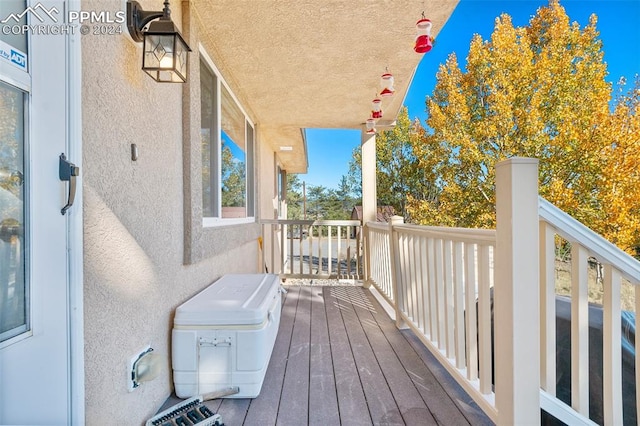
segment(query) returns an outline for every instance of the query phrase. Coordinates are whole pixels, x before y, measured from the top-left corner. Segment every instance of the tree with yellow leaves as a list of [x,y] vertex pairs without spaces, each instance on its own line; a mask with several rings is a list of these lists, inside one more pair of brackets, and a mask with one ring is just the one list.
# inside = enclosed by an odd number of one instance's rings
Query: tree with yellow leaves
[[427,99],[428,127],[432,130],[412,146],[422,166],[437,170],[439,194],[436,201],[409,199],[408,210],[413,219],[419,223],[471,227],[495,227],[495,163],[513,156],[534,157],[540,159],[540,192],[545,198],[628,251],[640,244],[639,226],[640,176],[635,168],[640,162],[637,109],[638,103],[638,84],[627,94],[619,94],[611,110],[612,87],[605,79],[607,72],[595,14],[584,28],[570,22],[563,7],[555,0],[549,6],[540,8],[526,27],[514,27],[510,17],[505,14],[496,19],[495,28],[489,41],[476,35],[471,42],[465,71],[460,70],[455,53],[440,67],[434,92]]

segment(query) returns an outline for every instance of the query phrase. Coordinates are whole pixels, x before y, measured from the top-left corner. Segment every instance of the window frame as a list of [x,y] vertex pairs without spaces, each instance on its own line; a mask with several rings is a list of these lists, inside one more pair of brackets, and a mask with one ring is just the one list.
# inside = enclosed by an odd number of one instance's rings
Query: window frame
[[[256,139],[255,124],[251,119],[242,105],[204,49],[200,46],[199,52],[200,56],[199,67],[206,66],[213,76],[215,85],[214,92],[215,104],[213,114],[213,120],[216,126],[215,133],[211,139],[209,146],[211,150],[211,167],[216,166],[215,177],[212,170],[210,180],[215,198],[213,204],[214,216],[204,216],[204,198],[200,200],[203,208],[202,224],[204,228],[249,223],[254,223],[256,219],[255,192],[256,188],[255,174],[255,151]],[[235,105],[243,113],[245,124],[244,128],[245,148],[245,217],[239,218],[222,218],[222,184],[221,179],[222,147],[222,90],[223,86],[229,94]],[[202,93],[199,105],[200,113],[202,113]],[[200,88],[202,83],[202,75],[200,75]],[[202,170],[200,174],[202,180]]]

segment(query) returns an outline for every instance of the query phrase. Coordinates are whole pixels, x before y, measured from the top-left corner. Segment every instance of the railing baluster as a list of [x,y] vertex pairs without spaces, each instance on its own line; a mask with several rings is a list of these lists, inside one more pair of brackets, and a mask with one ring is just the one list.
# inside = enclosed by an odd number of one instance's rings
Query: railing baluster
[[355,252],[356,258],[356,269],[354,275],[354,277],[358,277],[361,275],[362,267],[363,269],[361,254],[361,248],[363,236],[362,233],[358,233],[356,237],[355,248],[356,254]]
[[393,287],[392,272],[392,266],[391,264],[393,260],[390,247],[391,242],[391,238],[389,233],[385,235],[379,235],[383,240],[382,253],[383,259],[389,259],[389,261],[384,263],[383,273],[389,278],[385,280],[387,290],[392,301],[395,303],[395,295]]
[[409,233],[403,232],[404,248],[402,267],[404,272],[404,277],[403,282],[404,288],[405,308],[408,316],[412,316],[411,311],[411,290],[412,292],[411,285],[412,287],[411,278],[411,266],[410,261],[411,239]]
[[444,240],[444,294],[445,302],[446,350],[447,357],[451,358],[455,356],[454,333],[454,324],[455,320],[454,316],[453,281],[452,256],[452,240]]
[[295,225],[292,224],[288,230],[288,232],[286,235],[290,236],[289,239],[290,244],[289,245],[290,249],[288,258],[289,262],[289,269],[291,274],[294,274],[294,237]]
[[420,237],[413,234],[412,239],[411,273],[413,277],[412,282],[412,295],[414,307],[414,314],[415,322],[420,326],[422,311],[420,300],[419,288],[421,284],[421,277],[419,269],[419,260],[421,256],[420,249]]
[[258,268],[258,272],[265,272],[265,267],[267,264],[266,250],[267,244],[266,238],[265,238],[267,234],[266,230],[269,225],[262,223],[260,226],[261,230],[260,239],[261,237],[261,242],[258,263],[259,261]]
[[309,252],[309,275],[314,274],[313,269],[314,266],[313,261],[314,256],[315,252],[313,247],[314,245],[314,238],[315,226],[311,225],[309,228],[308,248]]
[[438,331],[437,306],[435,276],[434,238],[428,238],[427,243],[427,255],[428,275],[427,286],[429,297],[428,313],[429,319],[429,336],[432,341],[437,341],[438,339],[437,333]]
[[410,261],[411,239],[410,234],[401,231],[401,236],[403,243],[403,247],[400,253],[401,255],[403,289],[404,289],[403,295],[405,304],[405,312],[407,316],[411,318],[413,315],[412,311],[411,292],[411,278]]
[[478,272],[479,276],[478,285],[478,324],[479,356],[480,392],[484,394],[490,394],[492,391],[492,352],[491,337],[492,329],[491,310],[490,277],[489,260],[490,262],[489,246],[482,245],[478,247]]
[[407,296],[409,311],[409,317],[415,322],[417,319],[417,310],[416,295],[417,277],[415,271],[415,264],[414,259],[416,259],[415,240],[414,235],[408,233],[407,240],[407,253],[406,264],[408,281],[407,279],[408,286],[407,290],[408,298]]
[[465,298],[466,342],[467,375],[467,379],[475,381],[478,377],[477,327],[476,321],[476,285],[475,244],[465,244],[465,272]]
[[323,252],[322,248],[324,237],[324,227],[319,225],[318,230],[319,228],[318,245],[318,275],[322,275],[323,273]]
[[[378,287],[384,288],[384,284],[382,281],[383,274],[380,273],[380,269],[383,265],[383,258],[380,252],[381,250],[381,243],[380,245],[379,235],[377,231],[368,230],[369,246],[370,259],[369,264],[369,268],[371,272],[371,277]],[[382,292],[386,295],[386,290]]]
[[280,266],[279,273],[284,273],[286,272],[284,267],[285,263],[286,243],[286,225],[281,225],[280,228]]
[[396,288],[396,292],[398,296],[401,301],[401,305],[402,311],[404,314],[406,303],[406,298],[404,294],[404,271],[402,270],[403,254],[404,251],[403,236],[398,230],[394,230],[393,241],[390,243],[394,245],[394,255],[398,262],[394,265],[396,281],[393,283]]
[[298,267],[300,276],[301,275],[303,275],[303,268],[304,250],[304,246],[303,242],[304,238],[304,226],[302,223],[299,227],[299,260]]
[[[339,278],[341,275],[341,250],[342,234],[342,230],[341,226],[338,225],[337,230],[337,255],[336,253],[337,263],[336,267],[337,271],[336,272]],[[347,231],[348,233],[348,229],[347,227]]]
[[369,233],[375,241],[375,255],[374,259],[378,259],[370,266],[375,269],[375,281],[380,285],[387,297],[393,297],[389,292],[389,288],[388,277],[390,277],[390,271],[386,271],[387,262],[385,260],[389,255],[385,253],[384,246],[385,248],[384,241],[381,234],[376,231],[375,233]]
[[271,228],[270,236],[271,248],[270,252],[271,258],[271,272],[274,273],[279,273],[280,271],[276,272],[276,247],[277,229],[277,225],[273,225],[269,228]]
[[389,278],[387,282],[388,290],[392,300],[396,302],[395,298],[394,283],[393,279],[391,279],[393,272],[392,266],[393,258],[391,250],[391,246],[392,242],[391,237],[391,233],[387,233],[389,234],[384,235],[385,240],[384,244],[385,258],[389,259],[388,263],[385,261],[385,268],[388,272],[388,276]]
[[444,286],[443,263],[443,243],[442,239],[434,239],[435,257],[434,255],[435,263],[435,273],[436,315],[438,327],[438,348],[442,350],[445,348],[445,305]]
[[455,326],[454,332],[455,336],[456,366],[459,370],[465,368],[466,362],[464,316],[464,271],[463,255],[464,245],[459,241],[454,243],[454,304]]
[[588,290],[587,272],[588,264],[588,254],[585,248],[578,244],[572,244],[571,251],[571,353],[572,360],[571,367],[572,388],[571,393],[572,408],[587,417],[589,416],[589,355]]
[[621,292],[621,279],[619,271],[608,264],[604,264],[603,323],[603,386],[604,408],[604,419],[605,425],[623,425],[622,380],[621,361],[622,357],[621,348],[621,308],[620,304]]
[[423,253],[422,248],[424,238],[417,235],[415,243],[415,250],[417,251],[418,255],[413,263],[416,279],[416,293],[417,323],[418,327],[423,333],[426,330],[425,315],[424,294],[425,288],[424,284],[426,279],[426,271],[422,269],[426,260],[422,254]]
[[556,396],[556,324],[555,291],[555,233],[552,227],[541,221],[539,226],[540,240],[540,305],[541,355],[540,359],[541,365],[541,387],[552,396]]
[[420,253],[423,253],[420,260],[420,273],[421,277],[420,284],[421,290],[422,320],[422,330],[425,335],[431,335],[430,331],[431,325],[430,321],[429,296],[429,272],[427,255],[428,251],[428,238],[424,236],[420,236],[419,240],[420,244]]
[[330,277],[332,273],[332,226],[330,225],[328,226],[327,227],[327,237],[328,241],[327,248],[327,261],[328,259],[327,272]]
[[[346,270],[348,276],[351,276],[351,232],[347,232],[347,242],[346,240],[347,248],[347,261],[345,266]],[[358,236],[358,232],[356,232],[355,235]]]

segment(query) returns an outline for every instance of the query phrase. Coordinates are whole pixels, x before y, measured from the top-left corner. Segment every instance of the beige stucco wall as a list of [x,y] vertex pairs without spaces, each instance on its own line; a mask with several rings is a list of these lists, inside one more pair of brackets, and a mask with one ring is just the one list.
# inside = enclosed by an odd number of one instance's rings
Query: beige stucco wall
[[[192,34],[191,77],[196,84],[157,84],[141,70],[141,46],[130,41],[126,35],[83,36],[82,41],[82,65],[84,240],[84,304],[86,421],[88,425],[123,424],[140,424],[156,411],[172,391],[170,360],[171,327],[174,308],[225,273],[258,271],[258,224],[250,224],[202,229],[199,181],[199,83],[197,79],[197,28],[187,29]],[[256,207],[268,217],[273,216],[273,151],[262,141],[256,125]],[[127,388],[128,362],[148,344],[164,358],[164,370],[160,377],[131,392]],[[83,1],[83,10],[119,10],[124,2],[109,0]],[[172,18],[179,23],[183,20],[179,2],[172,2]],[[141,1],[144,9],[151,10],[162,7],[160,1]],[[138,146],[139,160],[131,161],[130,147],[133,142]]]

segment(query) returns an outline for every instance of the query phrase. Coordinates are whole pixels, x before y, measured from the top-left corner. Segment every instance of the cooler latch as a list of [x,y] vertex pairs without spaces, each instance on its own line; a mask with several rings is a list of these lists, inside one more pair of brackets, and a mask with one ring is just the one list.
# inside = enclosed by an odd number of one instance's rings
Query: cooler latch
[[207,339],[207,338],[200,337],[199,340],[199,346],[211,346],[215,347],[226,346],[231,346],[232,344],[232,339],[231,337]]

